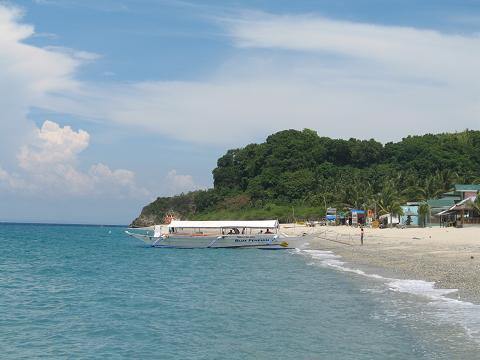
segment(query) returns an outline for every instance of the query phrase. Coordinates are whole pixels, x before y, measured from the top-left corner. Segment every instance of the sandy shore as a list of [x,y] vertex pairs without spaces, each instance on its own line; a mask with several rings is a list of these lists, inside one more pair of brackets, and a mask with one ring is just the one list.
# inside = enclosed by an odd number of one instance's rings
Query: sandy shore
[[387,275],[396,278],[423,280],[435,282],[435,287],[449,289],[459,289],[449,296],[476,303],[480,303],[480,227],[474,227],[458,229],[454,228],[365,229],[364,240],[364,245],[360,246],[360,229],[344,226],[329,226],[310,228],[297,225],[282,225],[281,231],[286,234],[293,235],[304,233],[311,233],[315,234],[313,241],[309,241],[309,247],[313,249],[329,250],[342,257],[344,261],[369,268],[377,269]]

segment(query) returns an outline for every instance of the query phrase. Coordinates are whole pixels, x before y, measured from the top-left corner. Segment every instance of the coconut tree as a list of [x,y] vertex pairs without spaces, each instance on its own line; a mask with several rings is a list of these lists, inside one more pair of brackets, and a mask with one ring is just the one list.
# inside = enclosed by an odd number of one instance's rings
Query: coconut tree
[[438,172],[435,174],[429,176],[422,181],[419,181],[415,184],[409,186],[404,189],[402,193],[407,199],[411,200],[426,201],[430,199],[436,198],[442,194],[442,193],[450,188],[450,178],[451,174],[447,173],[442,173]]
[[[433,192],[445,192],[450,190],[453,186],[457,179],[457,174],[453,171],[450,169],[445,169],[443,170],[437,170],[433,176],[432,175],[434,186],[434,188],[437,187],[437,190]],[[431,189],[434,190],[436,189]]]
[[419,216],[421,220],[422,227],[425,227],[427,222],[427,217],[430,213],[430,207],[427,203],[424,203],[420,204],[418,211]]
[[424,201],[437,197],[444,192],[444,184],[442,184],[442,181],[440,177],[436,174],[437,175],[433,175],[426,178],[423,185],[419,190],[420,196],[421,196],[421,200],[426,200]]
[[480,184],[480,177],[476,177],[470,182],[473,184]]
[[467,207],[468,208],[477,212],[480,214],[480,194],[477,194],[476,198],[474,199],[469,200],[466,205]]
[[368,203],[369,203],[373,193],[372,186],[368,181],[355,180],[350,184],[341,188],[340,196],[342,205],[346,207],[359,209],[364,207]]
[[378,194],[377,203],[381,214],[389,214],[390,218],[390,227],[392,226],[393,220],[393,216],[403,215],[403,211],[401,207],[402,200],[393,182],[389,180],[385,185],[381,192]]

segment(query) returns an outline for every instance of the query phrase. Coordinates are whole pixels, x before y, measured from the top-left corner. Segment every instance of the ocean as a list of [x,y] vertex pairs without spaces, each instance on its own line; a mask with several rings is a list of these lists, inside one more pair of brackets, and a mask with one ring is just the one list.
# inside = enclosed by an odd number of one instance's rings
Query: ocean
[[480,306],[450,299],[426,282],[393,279],[352,267],[331,253],[317,250],[264,251],[253,249],[199,249],[189,250],[149,248],[124,234],[123,228],[103,226],[0,224],[0,359],[343,359],[480,359]]

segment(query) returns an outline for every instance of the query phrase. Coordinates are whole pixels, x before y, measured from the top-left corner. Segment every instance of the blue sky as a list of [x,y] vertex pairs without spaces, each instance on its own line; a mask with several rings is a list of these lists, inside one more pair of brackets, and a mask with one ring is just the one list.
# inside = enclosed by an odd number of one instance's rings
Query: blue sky
[[480,98],[478,59],[480,55],[480,5],[478,1],[389,0],[311,1],[220,1],[140,0],[134,1],[27,0],[0,2],[0,108],[0,123],[4,130],[0,136],[0,221],[34,221],[90,223],[128,223],[144,205],[156,197],[211,186],[211,172],[218,158],[228,149],[263,140],[270,133],[287,128],[313,128],[323,135],[334,137],[376,138],[382,141],[398,140],[404,135],[479,128]]

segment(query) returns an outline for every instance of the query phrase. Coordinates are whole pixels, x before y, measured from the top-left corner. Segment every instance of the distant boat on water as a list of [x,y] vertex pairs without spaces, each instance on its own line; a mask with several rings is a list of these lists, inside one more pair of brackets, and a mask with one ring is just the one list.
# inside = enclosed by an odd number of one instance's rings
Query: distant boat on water
[[[173,220],[168,224],[149,227],[126,231],[128,235],[141,240],[152,247],[171,248],[255,248],[274,250],[289,248],[288,238],[282,237],[278,234],[279,224],[277,220],[243,221],[185,221]],[[145,233],[140,233],[136,231],[142,231]]]

